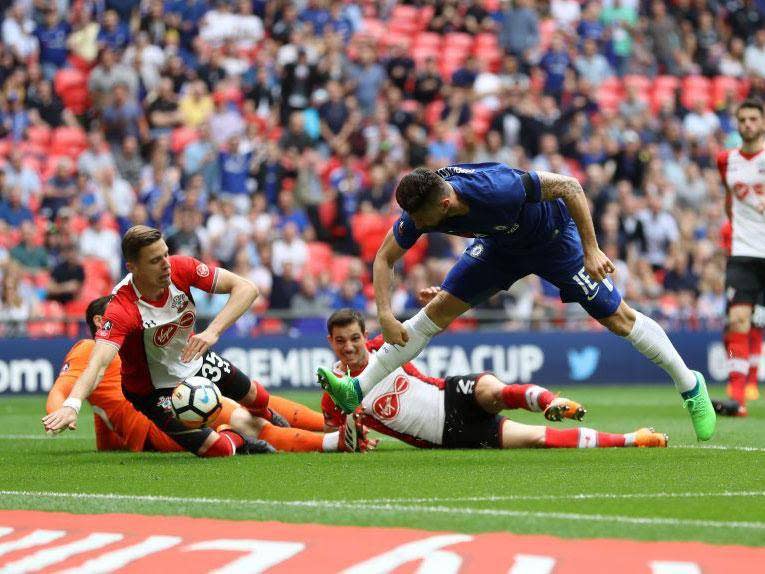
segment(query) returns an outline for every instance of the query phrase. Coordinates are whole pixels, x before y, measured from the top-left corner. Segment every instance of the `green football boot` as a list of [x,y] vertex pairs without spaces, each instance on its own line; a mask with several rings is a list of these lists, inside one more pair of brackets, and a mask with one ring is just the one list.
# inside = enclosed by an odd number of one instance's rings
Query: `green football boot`
[[350,375],[339,377],[330,369],[323,367],[318,367],[317,372],[318,384],[328,393],[338,407],[347,414],[352,413],[361,403],[363,395],[357,378]]
[[716,424],[716,414],[708,393],[704,377],[700,372],[693,371],[696,377],[698,386],[698,391],[696,395],[688,398],[684,401],[684,406],[690,414],[695,433],[699,441],[707,441],[714,435]]

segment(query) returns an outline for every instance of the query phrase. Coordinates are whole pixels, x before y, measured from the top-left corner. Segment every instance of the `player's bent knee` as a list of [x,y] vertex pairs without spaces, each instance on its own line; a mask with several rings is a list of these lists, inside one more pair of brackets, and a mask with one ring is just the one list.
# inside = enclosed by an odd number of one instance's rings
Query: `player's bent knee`
[[233,429],[250,436],[254,438],[258,436],[266,422],[264,419],[252,415],[246,408],[238,407],[232,412],[228,423]]

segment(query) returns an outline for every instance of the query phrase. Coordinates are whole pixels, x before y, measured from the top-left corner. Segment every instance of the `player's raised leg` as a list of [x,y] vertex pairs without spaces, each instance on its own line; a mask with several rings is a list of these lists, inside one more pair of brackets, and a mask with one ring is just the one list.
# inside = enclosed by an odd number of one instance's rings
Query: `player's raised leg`
[[557,429],[550,427],[523,424],[505,419],[502,425],[502,448],[598,448],[621,447],[666,447],[668,443],[668,435],[657,432],[650,428],[642,428],[630,433],[620,434],[600,432],[593,429],[583,427],[567,429]]
[[495,414],[505,409],[522,409],[534,412],[543,412],[546,419],[553,421],[559,421],[565,418],[577,420],[582,420],[586,414],[586,410],[580,403],[564,397],[556,397],[554,393],[543,387],[533,384],[505,384],[494,375],[489,372],[479,377],[476,383],[475,396],[476,401],[481,408],[487,412]]
[[365,394],[386,376],[400,366],[415,358],[436,334],[469,309],[471,305],[447,292],[442,290],[422,309],[413,317],[401,324],[403,344],[391,344],[386,342],[377,353],[370,355],[369,364],[358,377],[338,377],[327,367],[320,367],[317,374],[319,383],[330,395],[338,406],[347,413],[352,412],[361,402]]

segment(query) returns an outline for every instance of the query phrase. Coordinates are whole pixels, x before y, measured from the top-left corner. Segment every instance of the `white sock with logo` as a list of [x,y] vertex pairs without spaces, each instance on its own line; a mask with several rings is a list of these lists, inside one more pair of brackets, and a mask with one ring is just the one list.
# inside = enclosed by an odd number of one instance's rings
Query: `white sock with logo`
[[442,329],[435,324],[426,314],[423,308],[413,317],[403,323],[409,335],[409,341],[404,346],[397,346],[386,343],[375,353],[371,355],[368,365],[358,377],[360,388],[364,394],[368,393],[373,387],[394,370],[416,357],[429,342],[432,337],[439,333]]
[[692,371],[688,368],[661,326],[652,319],[635,310],[636,318],[632,331],[625,338],[631,342],[634,347],[650,360],[666,371],[673,380],[676,388],[680,393],[692,390],[697,384],[696,378]]

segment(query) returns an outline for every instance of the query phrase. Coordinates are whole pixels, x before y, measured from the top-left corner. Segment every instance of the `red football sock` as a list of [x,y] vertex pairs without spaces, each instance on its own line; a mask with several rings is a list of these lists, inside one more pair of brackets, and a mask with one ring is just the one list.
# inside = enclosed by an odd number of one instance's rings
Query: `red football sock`
[[728,363],[729,367],[729,378],[728,391],[729,397],[737,401],[743,406],[745,403],[745,386],[750,365],[749,360],[750,347],[749,338],[749,333],[728,332],[725,336],[725,341],[729,359]]
[[753,385],[755,388],[758,384],[758,369],[761,355],[763,336],[763,329],[756,327],[752,327],[749,332],[749,368],[746,385],[749,386]]
[[628,446],[625,435],[600,432],[584,427],[568,429],[558,429],[547,427],[545,434],[545,447],[550,448],[570,448],[621,447]]
[[532,384],[508,384],[502,390],[502,398],[507,409],[517,409],[519,408],[535,412],[544,411],[550,403],[556,397],[553,393],[542,387]]
[[199,456],[206,457],[226,457],[234,455],[236,453],[236,449],[240,447],[244,444],[244,439],[238,434],[230,430],[223,430],[219,432],[219,438],[203,453]]
[[322,452],[324,435],[296,428],[284,428],[275,426],[270,424],[265,424],[259,433],[258,438],[266,441],[279,451],[292,452]]
[[246,407],[248,411],[254,415],[265,419],[269,421],[271,420],[271,414],[268,408],[270,397],[270,395],[263,385],[258,382],[253,380],[252,383],[256,390],[256,394],[254,400],[244,406]]

